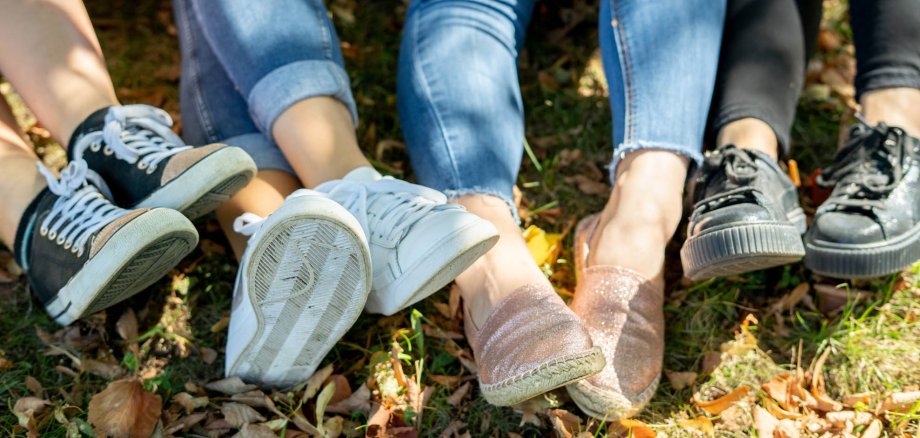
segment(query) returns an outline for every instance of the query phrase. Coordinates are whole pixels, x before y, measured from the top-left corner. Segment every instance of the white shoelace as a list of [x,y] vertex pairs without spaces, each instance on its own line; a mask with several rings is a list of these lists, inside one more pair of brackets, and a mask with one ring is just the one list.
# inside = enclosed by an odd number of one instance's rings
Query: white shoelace
[[[336,180],[325,183],[317,187],[316,191],[325,193],[345,207],[356,217],[369,239],[376,237],[385,241],[392,242],[402,238],[411,226],[429,212],[436,209],[454,208],[447,204],[447,198],[442,192],[389,177],[384,178],[369,182],[358,182],[343,180]],[[370,215],[371,206],[382,206],[380,211]]]
[[125,215],[128,211],[116,207],[104,197],[97,187],[87,183],[88,179],[95,182],[98,176],[88,169],[87,163],[82,160],[74,160],[62,171],[59,179],[40,162],[37,163],[40,173],[45,176],[50,191],[59,197],[53,205],[51,210],[40,225],[40,233],[81,257],[91,236],[113,221]]
[[193,148],[184,143],[181,138],[171,130],[172,120],[164,110],[150,106],[137,104],[139,105],[114,106],[109,109],[105,117],[104,130],[90,133],[82,137],[75,146],[74,157],[79,161],[87,148],[97,151],[104,146],[103,153],[108,155],[114,153],[116,157],[133,164],[150,174],[154,172],[161,161],[178,153]]

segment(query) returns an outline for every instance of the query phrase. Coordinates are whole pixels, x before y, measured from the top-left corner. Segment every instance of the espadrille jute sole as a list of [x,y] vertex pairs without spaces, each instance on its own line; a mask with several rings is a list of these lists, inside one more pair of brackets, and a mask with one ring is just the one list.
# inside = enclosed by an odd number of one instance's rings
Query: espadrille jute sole
[[632,417],[641,411],[654,395],[660,381],[660,377],[637,395],[635,401],[631,401],[622,395],[599,389],[585,382],[577,382],[566,387],[571,398],[582,411],[595,418],[610,422]]
[[791,263],[800,260],[805,254],[799,227],[791,223],[774,222],[766,223],[741,224],[714,230],[709,230],[687,239],[681,251],[681,258],[685,274],[689,278],[695,281],[714,277],[736,275]]
[[525,373],[493,384],[480,384],[480,389],[485,399],[490,403],[497,406],[509,406],[517,404],[552,390],[593,375],[601,371],[605,365],[606,361],[600,347],[593,347],[592,349],[576,354],[560,358],[544,364]]
[[810,233],[806,235],[805,242],[806,253],[805,264],[807,268],[821,275],[838,278],[871,278],[883,276],[898,272],[908,267],[920,258],[920,225],[916,225],[908,232],[895,238],[872,244],[839,244],[821,241],[812,238]]

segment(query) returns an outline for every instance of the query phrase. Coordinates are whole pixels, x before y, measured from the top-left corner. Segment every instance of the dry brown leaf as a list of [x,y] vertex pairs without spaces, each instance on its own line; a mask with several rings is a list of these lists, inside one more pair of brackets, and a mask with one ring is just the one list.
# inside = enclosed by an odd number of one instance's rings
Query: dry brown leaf
[[209,402],[209,398],[206,396],[195,397],[186,392],[181,392],[176,394],[172,397],[172,401],[184,408],[185,412],[190,414],[197,409],[207,406]]
[[723,411],[742,398],[747,395],[751,388],[746,385],[742,385],[731,392],[721,397],[711,401],[700,401],[695,393],[693,400],[695,404],[703,410],[711,415],[716,415]]
[[30,438],[38,436],[37,423],[34,415],[42,413],[45,408],[51,404],[49,401],[33,397],[24,397],[17,400],[13,408],[13,414],[17,417],[19,425],[27,430]]
[[229,315],[225,315],[210,327],[210,333],[218,333],[226,329],[229,325],[230,320]]
[[264,425],[254,424],[245,424],[240,429],[238,433],[233,437],[246,438],[276,438],[279,436],[268,427]]
[[788,419],[780,420],[774,433],[774,438],[796,438],[800,437],[799,430],[797,424],[793,421]]
[[610,188],[606,183],[590,179],[588,176],[579,174],[579,175],[570,176],[563,178],[567,183],[576,185],[579,191],[587,195],[595,195],[606,194]]
[[1,356],[0,357],[0,369],[9,369],[13,368],[14,364],[14,363]]
[[721,363],[721,353],[719,352],[711,351],[704,354],[701,366],[701,372],[704,374],[711,374]]
[[694,419],[689,420],[679,421],[678,424],[682,428],[699,431],[705,434],[710,435],[714,434],[714,427],[712,421],[708,417],[704,416],[699,416]]
[[111,383],[101,392],[93,396],[88,407],[88,420],[93,425],[97,435],[115,437],[146,438],[151,436],[155,428],[162,409],[160,396],[147,392],[137,379],[123,379]]
[[457,407],[459,405],[469,392],[471,388],[471,383],[467,382],[462,385],[447,398],[447,402],[452,406]]
[[581,421],[579,417],[563,409],[552,409],[547,412],[547,415],[556,433],[557,437],[571,438],[582,429]]
[[867,425],[874,419],[873,415],[867,412],[843,411],[837,412],[830,412],[826,414],[826,419],[837,427],[843,427],[848,422],[856,426]]
[[618,424],[622,427],[628,430],[630,436],[634,438],[655,438],[657,434],[645,423],[641,421],[632,419],[619,420]]
[[239,394],[257,389],[257,385],[247,384],[245,383],[237,376],[230,377],[211,382],[206,384],[205,388],[209,390],[218,392],[229,395]]
[[375,437],[384,438],[388,437],[387,428],[392,413],[387,409],[378,404],[375,403],[372,409],[372,412],[367,422],[366,437]]
[[672,388],[679,391],[694,384],[698,376],[697,372],[681,372],[665,370],[664,373]]
[[887,411],[898,411],[904,409],[909,408],[918,402],[920,402],[920,391],[912,391],[910,392],[899,392],[890,394],[884,401],[882,405],[882,410]]
[[224,402],[221,407],[221,412],[224,416],[225,420],[234,428],[239,428],[244,425],[256,422],[262,422],[266,421],[265,417],[248,405],[232,402]]
[[38,397],[42,397],[43,392],[43,388],[41,384],[38,380],[31,376],[26,376],[24,383],[29,390],[34,396]]
[[868,404],[872,398],[875,394],[872,392],[865,392],[861,393],[851,394],[844,396],[843,401],[844,406],[851,408],[855,407],[858,404]]
[[446,318],[453,318],[450,307],[448,303],[440,302],[433,302],[433,304],[439,313]]
[[461,299],[460,291],[459,286],[454,283],[451,287],[449,293],[449,299],[448,303],[450,308],[451,318],[455,318],[459,316],[460,303]]
[[333,417],[328,419],[323,423],[323,427],[326,434],[326,438],[337,438],[343,433],[345,425],[345,421],[342,417],[338,416]]
[[880,438],[882,431],[882,424],[880,420],[874,419],[869,425],[862,433],[861,438]]
[[117,363],[112,363],[104,362],[92,359],[83,359],[80,364],[82,371],[110,380],[117,379],[125,375],[125,370],[120,367]]
[[762,389],[785,410],[792,410],[796,408],[796,403],[793,397],[793,385],[796,385],[795,378],[792,374],[782,374],[763,384]]
[[370,399],[371,393],[366,384],[363,384],[347,398],[337,403],[330,405],[327,409],[328,412],[336,413],[346,415],[350,415],[355,412],[369,413],[371,408]]
[[231,395],[231,401],[242,403],[254,408],[270,408],[271,400],[260,390],[254,390],[243,393]]
[[772,400],[764,400],[765,407],[770,413],[774,417],[780,420],[788,420],[786,419],[794,420],[799,419],[803,417],[803,415],[796,412],[783,409],[779,404]]
[[213,363],[217,359],[218,353],[213,349],[206,347],[204,347],[199,350],[200,356],[201,354],[202,361],[209,365]]
[[317,371],[305,382],[305,389],[301,400],[304,401],[312,399],[319,391],[323,387],[323,383],[332,375],[333,369],[332,365],[329,365]]
[[327,382],[335,382],[335,391],[329,403],[334,404],[346,399],[352,395],[352,391],[350,384],[345,376],[338,374],[330,376],[327,380]]
[[181,431],[185,431],[193,427],[198,424],[209,415],[205,412],[200,412],[198,413],[194,413],[183,417],[171,423],[164,428],[164,434],[171,435]]
[[129,307],[119,318],[116,324],[116,328],[119,335],[122,339],[130,341],[136,340],[138,336],[138,321],[134,311]]
[[769,316],[775,313],[786,312],[792,309],[807,295],[810,290],[809,283],[801,283],[788,293],[782,296],[779,300],[772,304],[766,313],[765,317]]
[[462,379],[461,376],[437,375],[428,375],[428,378],[437,383],[448,388],[452,388],[458,385]]

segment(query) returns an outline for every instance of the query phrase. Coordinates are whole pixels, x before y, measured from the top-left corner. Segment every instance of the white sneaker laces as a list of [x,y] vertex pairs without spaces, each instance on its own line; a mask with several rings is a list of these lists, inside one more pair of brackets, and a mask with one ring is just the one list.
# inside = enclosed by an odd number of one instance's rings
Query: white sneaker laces
[[454,208],[447,204],[446,196],[438,191],[389,177],[385,177],[379,180],[368,182],[359,182],[343,180],[336,180],[325,183],[316,188],[341,204],[357,218],[368,238],[376,237],[385,241],[392,242],[404,237],[410,227],[429,212],[438,209]]
[[40,225],[40,234],[49,238],[78,256],[82,256],[86,244],[92,235],[113,221],[125,215],[128,211],[116,207],[104,197],[97,187],[86,182],[90,180],[105,189],[105,185],[98,182],[101,178],[89,169],[85,160],[73,160],[61,173],[61,178],[57,177],[41,163],[37,163],[40,173],[45,176],[50,191],[59,197],[53,205],[51,210]]
[[180,152],[191,149],[171,129],[173,123],[171,118],[164,110],[150,106],[137,104],[139,105],[113,106],[107,112],[103,130],[90,133],[82,137],[75,146],[75,159],[81,159],[84,151],[88,148],[94,151],[99,151],[101,147],[106,155],[114,153],[116,157],[132,164],[136,163],[138,168],[152,175],[161,161]]

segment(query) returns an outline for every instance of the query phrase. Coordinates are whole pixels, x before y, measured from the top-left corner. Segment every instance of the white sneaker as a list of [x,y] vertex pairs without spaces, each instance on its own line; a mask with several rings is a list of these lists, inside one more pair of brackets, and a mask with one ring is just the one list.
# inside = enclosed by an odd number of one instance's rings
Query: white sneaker
[[307,190],[299,190],[288,197],[280,208],[265,219],[249,213],[240,216],[234,224],[235,231],[251,236],[241,262],[236,283],[226,351],[226,376],[236,375],[247,381],[282,387],[297,383],[311,376],[326,354],[353,324],[362,311],[371,286],[371,261],[367,241],[361,226],[351,214],[339,204],[319,193]]
[[342,179],[328,182],[316,188],[344,206],[358,219],[368,237],[373,269],[373,286],[365,308],[368,312],[391,315],[427,297],[445,286],[491,248],[498,241],[498,232],[492,224],[467,211],[463,207],[446,203],[446,197],[438,191],[389,177],[384,177],[372,168],[362,167],[352,171]]

